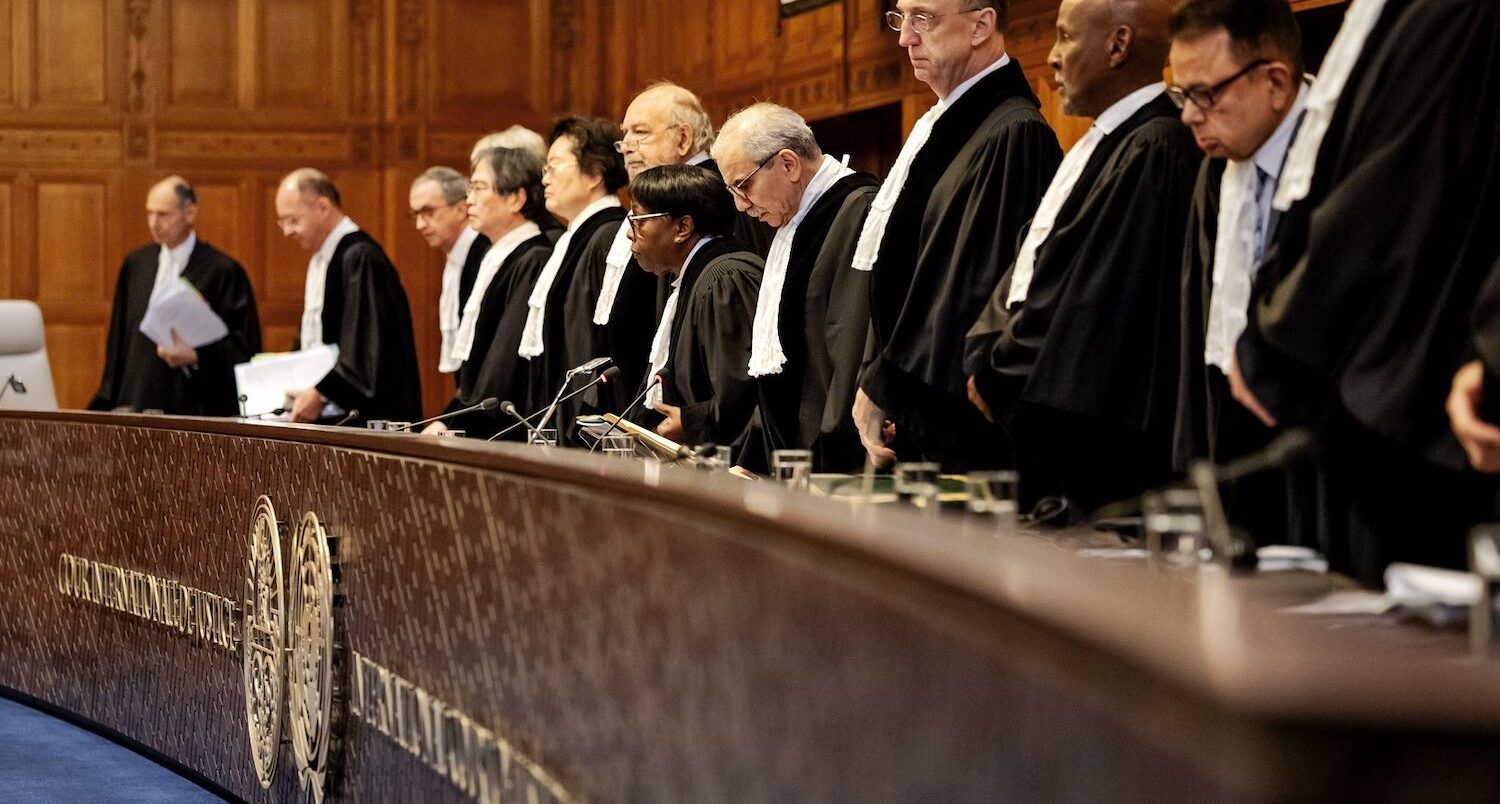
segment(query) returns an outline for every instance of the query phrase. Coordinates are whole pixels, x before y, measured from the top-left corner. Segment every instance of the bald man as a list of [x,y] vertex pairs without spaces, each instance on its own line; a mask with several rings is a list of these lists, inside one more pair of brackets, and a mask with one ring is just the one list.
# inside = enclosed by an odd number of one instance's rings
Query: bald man
[[[93,410],[159,410],[170,414],[231,416],[240,414],[233,365],[249,360],[262,346],[255,299],[245,271],[237,261],[197,238],[194,229],[197,211],[196,193],[187,181],[174,175],[150,188],[146,202],[147,222],[154,242],[130,253],[120,268],[106,347],[106,363],[99,390],[87,407]],[[194,287],[226,325],[229,333],[219,341],[194,347],[172,329],[170,343],[155,343],[138,329],[152,303],[183,280]]]
[[304,349],[325,343],[340,348],[336,365],[314,388],[289,389],[292,421],[334,423],[362,426],[366,419],[413,421],[421,418],[421,393],[409,304],[396,269],[378,243],[342,211],[340,195],[331,178],[316,170],[306,167],[292,172],[280,183],[274,201],[278,224],[285,235],[313,254],[308,264],[298,347]]
[[1094,118],[1094,125],[1065,157],[1024,236],[1020,251],[968,338],[969,398],[982,414],[1005,427],[1014,443],[1024,505],[1049,496],[1067,497],[1082,513],[1137,494],[1169,480],[1178,370],[1180,267],[1186,220],[1201,155],[1160,78],[1169,47],[1169,6],[1166,0],[1064,0],[1059,10],[1056,41],[1049,57],[1067,114]]

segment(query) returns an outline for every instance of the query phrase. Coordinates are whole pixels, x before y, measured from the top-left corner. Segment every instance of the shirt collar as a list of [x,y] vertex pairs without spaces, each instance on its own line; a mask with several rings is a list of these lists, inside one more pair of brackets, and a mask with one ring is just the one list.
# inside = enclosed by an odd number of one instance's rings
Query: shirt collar
[[699,151],[687,160],[685,164],[690,165],[699,165],[710,160],[710,156],[707,152]]
[[1095,119],[1094,124],[1106,137],[1142,108],[1165,91],[1165,83],[1157,82],[1142,87],[1125,96],[1107,109]]
[[492,245],[491,249],[498,252],[506,252],[513,251],[515,247],[541,233],[539,226],[528,219],[504,234]]
[[185,267],[190,256],[197,243],[196,232],[191,230],[183,242],[168,250],[170,260],[179,273]]
[[690,251],[684,261],[682,268],[677,274],[672,284],[673,289],[679,287],[688,266],[699,251],[707,244],[716,238],[716,236],[710,235],[702,237]]
[[609,208],[621,206],[619,201],[615,194],[609,193],[589,204],[566,226],[569,232],[575,231],[585,222],[595,214]]
[[479,233],[470,226],[466,224],[463,228],[453,247],[447,252],[447,262],[461,264],[465,262],[473,244]]
[[1292,107],[1270,137],[1251,157],[1255,166],[1273,180],[1278,179],[1293,137],[1298,126],[1309,95],[1309,83],[1303,82]]
[[947,97],[939,100],[939,105],[950,106],[957,102],[963,94],[985,77],[1010,63],[1011,59],[1007,53],[1003,53],[1001,57],[966,80],[953,89]]
[[340,241],[349,234],[359,231],[359,227],[346,214],[333,229],[319,248],[315,254],[315,258],[325,263],[329,262]]

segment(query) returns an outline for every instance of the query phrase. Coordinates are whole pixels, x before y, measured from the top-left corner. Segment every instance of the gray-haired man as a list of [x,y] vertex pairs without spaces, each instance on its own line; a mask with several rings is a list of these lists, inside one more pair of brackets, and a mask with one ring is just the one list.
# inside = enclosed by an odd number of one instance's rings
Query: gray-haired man
[[452,354],[461,313],[476,280],[483,257],[491,243],[468,224],[467,178],[452,168],[437,166],[428,169],[412,183],[409,193],[410,211],[417,229],[429,246],[445,255],[439,302],[439,322],[441,337],[439,370],[444,373],[455,373],[461,364]]
[[765,452],[786,448],[813,449],[819,471],[856,471],[866,455],[850,413],[869,326],[869,274],[851,268],[863,221],[880,185],[873,175],[853,171],[841,161],[823,153],[807,123],[793,110],[771,103],[759,103],[734,114],[725,124],[712,150],[740,212],[775,229],[757,305],[749,372],[757,381]]

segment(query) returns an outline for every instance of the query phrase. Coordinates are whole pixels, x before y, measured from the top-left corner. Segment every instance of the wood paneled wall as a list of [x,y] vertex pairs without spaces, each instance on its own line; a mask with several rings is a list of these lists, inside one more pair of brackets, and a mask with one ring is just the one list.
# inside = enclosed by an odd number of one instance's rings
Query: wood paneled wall
[[[436,373],[436,305],[442,261],[416,234],[406,211],[408,183],[431,163],[464,168],[471,143],[488,131],[517,123],[541,128],[556,112],[586,111],[618,119],[632,96],[651,80],[673,79],[701,93],[717,120],[753,100],[776,99],[817,120],[897,104],[907,129],[934,99],[912,76],[904,54],[881,19],[889,0],[844,0],[788,19],[780,19],[773,0],[80,0],[0,0],[0,297],[34,298],[43,308],[60,404],[83,406],[97,386],[116,271],[124,254],[148,240],[142,206],[149,185],[172,172],[187,176],[200,190],[200,235],[238,258],[251,274],[269,350],[289,347],[300,311],[307,256],[275,228],[272,200],[278,178],[300,164],[323,168],[339,182],[348,213],[383,242],[400,269],[413,307],[427,409],[434,411],[446,401],[452,382]],[[1007,46],[1026,71],[1066,145],[1082,135],[1088,121],[1063,117],[1045,66],[1058,0],[1014,0]]]

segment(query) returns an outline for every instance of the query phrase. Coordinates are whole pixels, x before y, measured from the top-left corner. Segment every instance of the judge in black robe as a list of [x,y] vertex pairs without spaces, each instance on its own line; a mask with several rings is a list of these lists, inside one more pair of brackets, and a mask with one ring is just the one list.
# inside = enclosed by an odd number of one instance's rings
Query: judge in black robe
[[[599,256],[608,253],[608,243],[625,214],[615,194],[626,184],[626,173],[614,144],[619,138],[618,128],[607,120],[574,116],[559,119],[553,126],[544,182],[548,211],[568,224],[530,294],[528,316],[518,353],[529,361],[531,397],[525,410],[536,411],[546,408],[564,387],[577,390],[586,380],[567,377],[570,370],[597,356],[620,357],[596,352],[633,340],[649,343],[649,334],[609,331],[614,325],[626,326],[633,322],[628,315],[612,321],[609,328],[593,324],[593,301],[586,297],[592,287],[596,296],[604,266]],[[560,406],[544,424],[566,435],[585,402],[597,402],[597,397],[584,395]],[[641,358],[626,358],[638,366],[636,382],[644,371]]]
[[[501,148],[482,152],[476,162],[469,193],[468,218],[494,250],[480,263],[493,271],[475,271],[475,280],[484,282],[479,291],[472,282],[468,292],[483,294],[463,308],[452,357],[459,362],[456,394],[443,413],[458,415],[428,427],[428,431],[444,427],[463,430],[468,437],[487,438],[513,423],[500,408],[460,412],[489,398],[525,405],[531,396],[528,362],[517,353],[528,312],[528,299],[536,280],[552,252],[553,239],[539,227],[552,216],[546,211],[541,183],[542,162],[528,151]],[[512,440],[524,440],[525,429],[511,429]]]
[[[713,151],[732,172],[725,184],[734,187],[736,205],[745,217],[773,225],[781,238],[790,238],[784,255],[778,249],[775,259],[786,260],[778,298],[760,297],[758,307],[774,313],[775,331],[782,358],[779,366],[770,354],[764,366],[752,360],[751,375],[756,378],[760,440],[737,462],[753,471],[765,472],[776,449],[807,449],[812,451],[817,472],[858,472],[866,459],[851,412],[869,327],[869,273],[852,269],[853,255],[865,216],[880,184],[873,175],[849,170],[838,161],[823,154],[806,122],[793,110],[765,102],[744,109],[725,122]],[[746,146],[752,136],[763,151],[748,153]],[[767,143],[768,132],[780,135]]]
[[630,186],[634,196],[630,224],[631,250],[645,271],[672,278],[673,293],[646,355],[649,370],[662,381],[647,380],[646,405],[664,416],[656,431],[664,437],[692,446],[705,443],[737,449],[743,446],[757,399],[748,372],[751,333],[763,262],[729,237],[736,212],[721,179],[707,170],[689,165],[668,165],[642,172]]
[[[241,415],[233,366],[248,361],[262,346],[255,299],[247,275],[238,262],[193,235],[187,223],[182,223],[179,246],[191,249],[179,276],[195,287],[226,325],[228,333],[222,340],[196,348],[196,366],[172,367],[161,354],[158,345],[139,330],[157,279],[160,253],[167,246],[157,243],[139,248],[126,257],[119,271],[107,341],[105,368],[98,391],[87,406],[92,410],[159,410],[169,414],[225,416]],[[185,207],[196,207],[196,202],[184,202],[171,187],[159,199],[155,189],[150,204],[160,203],[164,214],[181,216]]]
[[[1270,204],[1292,138],[1299,124],[1311,87],[1303,78],[1300,31],[1291,9],[1281,0],[1191,0],[1174,11],[1171,68],[1181,96],[1184,120],[1206,152],[1194,190],[1183,257],[1182,343],[1173,462],[1174,471],[1184,473],[1199,458],[1222,464],[1266,448],[1276,433],[1232,398],[1222,365],[1233,352],[1236,319],[1242,321],[1258,260],[1276,239],[1282,214]],[[1253,474],[1223,487],[1223,500],[1229,520],[1249,532],[1258,544],[1280,543],[1297,527],[1288,525],[1287,485],[1307,470],[1300,462],[1285,470]],[[1228,174],[1231,209],[1220,210],[1220,198],[1228,163],[1235,166]],[[1203,91],[1238,73],[1239,77],[1208,98]],[[1215,299],[1216,273],[1225,289],[1222,297]],[[1221,255],[1217,249],[1222,241],[1229,251]]]
[[413,421],[421,418],[421,391],[409,304],[396,269],[374,238],[362,231],[340,210],[338,191],[329,178],[313,169],[298,169],[284,179],[276,195],[276,210],[284,232],[314,254],[310,262],[301,330],[296,349],[318,344],[336,345],[340,351],[333,369],[312,389],[290,389],[294,398],[291,415],[294,421],[342,422],[360,427],[366,419]]
[[[856,250],[855,268],[871,270],[871,339],[853,413],[863,441],[875,461],[932,459],[953,470],[1009,464],[1009,448],[1002,433],[979,414],[967,399],[963,361],[965,331],[983,309],[1003,270],[1013,260],[1022,226],[1030,219],[1061,158],[1060,148],[1019,65],[1003,54],[997,32],[976,47],[971,37],[943,40],[942,48],[956,48],[968,59],[976,48],[993,51],[989,67],[965,80],[972,82],[939,90],[946,98],[917,124],[932,133],[914,154],[910,138],[886,183],[894,188],[904,160],[910,165],[883,227],[876,198]],[[918,39],[926,49],[917,77],[947,55],[938,52],[939,40],[929,33]],[[983,8],[964,21],[993,25],[993,8]],[[874,259],[864,259],[875,231],[881,231]],[[894,443],[880,422],[883,418],[894,425]]]
[[736,212],[721,178],[699,167],[674,165],[645,170],[633,184],[634,204],[630,226],[633,252],[645,270],[672,277],[674,291],[647,353],[649,368],[664,379],[649,386],[646,403],[666,418],[656,427],[659,434],[688,446],[708,443],[742,449],[756,403],[755,387],[748,374],[754,313],[764,261],[728,237]]
[[[1178,295],[1183,233],[1200,153],[1160,83],[1126,84],[1105,97],[1113,101],[1107,109],[1092,108],[1101,137],[1060,206],[1050,233],[1039,244],[1026,240],[1036,255],[1028,289],[1019,301],[1012,292],[1020,264],[1014,263],[970,333],[975,389],[995,421],[1001,422],[1014,439],[1023,506],[1046,496],[1064,496],[1086,511],[1138,494],[1169,480],[1178,359]],[[1159,76],[1159,51],[1130,54],[1153,65],[1147,80]]]
[[1448,381],[1469,354],[1468,319],[1473,301],[1500,248],[1500,94],[1500,7],[1489,0],[1416,0],[1386,11],[1396,14],[1386,36],[1371,38],[1340,97],[1339,112],[1321,143],[1307,195],[1288,211],[1277,247],[1262,270],[1256,305],[1237,348],[1236,396],[1282,426],[1310,426],[1321,440],[1321,492],[1315,501],[1323,547],[1332,567],[1377,586],[1388,563],[1399,561],[1463,567],[1465,531],[1489,514],[1493,483],[1465,471],[1464,456],[1442,413]]

